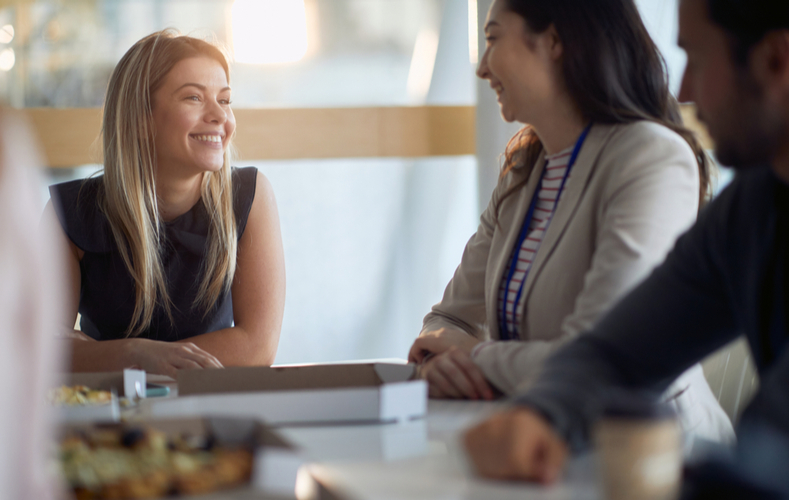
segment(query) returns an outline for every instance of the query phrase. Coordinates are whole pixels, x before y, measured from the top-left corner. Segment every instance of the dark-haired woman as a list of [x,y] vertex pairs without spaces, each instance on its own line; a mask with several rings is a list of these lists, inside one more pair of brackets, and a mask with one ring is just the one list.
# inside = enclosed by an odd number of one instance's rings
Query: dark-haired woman
[[[708,161],[696,140],[681,124],[676,103],[669,93],[662,59],[647,32],[632,0],[603,0],[595,2],[520,0],[495,0],[485,26],[487,46],[479,64],[478,77],[488,80],[497,95],[504,120],[528,124],[508,144],[504,169],[477,232],[468,243],[459,266],[442,299],[425,318],[422,332],[410,350],[410,359],[417,362],[433,397],[489,399],[496,388],[507,395],[523,391],[546,356],[566,341],[590,329],[597,319],[662,261],[677,236],[692,224],[708,190]],[[698,364],[679,378],[665,394],[676,407],[686,431],[715,440],[730,440],[733,427],[713,396]]]

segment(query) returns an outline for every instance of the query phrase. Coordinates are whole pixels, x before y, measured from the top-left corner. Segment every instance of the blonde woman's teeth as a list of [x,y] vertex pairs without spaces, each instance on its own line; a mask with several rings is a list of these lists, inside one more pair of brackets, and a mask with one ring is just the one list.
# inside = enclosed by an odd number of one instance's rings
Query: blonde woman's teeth
[[223,141],[222,140],[221,136],[215,135],[195,135],[193,137],[200,141],[217,143],[221,143]]

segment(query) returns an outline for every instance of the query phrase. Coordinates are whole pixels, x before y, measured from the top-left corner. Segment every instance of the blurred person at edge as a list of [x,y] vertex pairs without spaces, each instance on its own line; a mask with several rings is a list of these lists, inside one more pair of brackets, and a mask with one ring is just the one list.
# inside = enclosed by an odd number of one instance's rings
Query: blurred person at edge
[[0,334],[0,462],[0,497],[12,499],[47,499],[56,497],[47,455],[53,437],[51,408],[47,403],[46,392],[56,385],[55,375],[62,367],[61,344],[51,340],[58,328],[63,292],[61,257],[55,236],[35,229],[38,225],[38,191],[41,181],[37,170],[41,165],[37,147],[22,116],[12,110],[0,107],[0,211],[3,215],[0,219],[0,316],[2,323]]
[[[175,377],[178,369],[221,367],[227,365],[271,365],[276,353],[284,307],[285,275],[277,206],[268,180],[254,168],[230,168],[230,146],[236,125],[232,110],[228,60],[215,45],[167,29],[141,39],[124,55],[113,72],[108,87],[103,119],[104,169],[102,176],[51,186],[52,199],[45,210],[45,219],[57,228],[67,252],[69,295],[62,326],[72,347],[71,366],[72,371],[110,371],[132,366]],[[78,311],[81,316],[80,331],[72,330]]]
[[[410,350],[409,360],[420,363],[419,372],[428,382],[431,397],[491,398],[493,387],[510,396],[526,390],[548,354],[593,326],[597,320],[663,260],[678,235],[691,226],[708,191],[709,162],[694,135],[682,126],[677,103],[669,92],[662,57],[650,37],[632,0],[600,0],[595,2],[522,0],[496,0],[491,6],[485,26],[486,48],[476,73],[496,91],[503,119],[528,124],[511,140],[505,154],[505,167],[475,236],[469,240],[459,266],[442,299],[424,319],[423,329]],[[716,441],[731,441],[735,432],[708,386],[700,365],[694,365],[668,388],[664,396],[679,413],[687,437],[700,436]]]
[[788,2],[772,0],[680,0],[678,43],[689,56],[679,98],[696,102],[700,119],[707,124],[720,162],[737,168],[735,180],[704,210],[696,224],[680,238],[664,263],[586,334],[561,349],[546,362],[533,387],[515,400],[514,408],[497,414],[466,433],[465,446],[479,473],[489,477],[551,482],[560,476],[569,448],[574,451],[587,446],[591,425],[601,413],[596,403],[608,388],[661,391],[673,377],[703,357],[745,333],[760,376],[759,389],[742,414],[737,429],[738,442],[730,457],[711,456],[705,464],[687,467],[684,483],[684,498],[788,498],[788,22]]

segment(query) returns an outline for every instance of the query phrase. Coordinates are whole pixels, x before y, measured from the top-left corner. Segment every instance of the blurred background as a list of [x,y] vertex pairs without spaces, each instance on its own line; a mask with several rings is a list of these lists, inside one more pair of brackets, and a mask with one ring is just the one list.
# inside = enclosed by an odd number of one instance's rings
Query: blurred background
[[[518,125],[503,123],[493,92],[473,75],[478,55],[485,49],[481,27],[491,0],[53,0],[24,2],[0,9],[0,100],[15,108],[100,108],[111,71],[126,49],[143,36],[170,26],[186,34],[215,41],[231,54],[234,110],[281,109],[286,116],[321,115],[323,109],[453,107],[468,115],[470,135],[459,135],[457,140],[470,142],[429,154],[340,155],[336,152],[284,158],[259,147],[254,156],[242,154],[236,166],[255,165],[270,179],[277,197],[286,257],[287,295],[284,321],[276,363],[314,362],[377,358],[405,358],[424,316],[440,298],[497,180],[500,153]],[[638,0],[643,19],[665,57],[673,91],[678,90],[686,57],[675,45],[677,0]],[[89,176],[101,170],[95,143],[83,161],[47,169],[47,184]],[[291,141],[309,143],[314,127],[297,128]],[[87,126],[91,134],[99,133],[96,124],[73,123],[76,128]],[[41,185],[41,209],[48,199],[47,185]]]

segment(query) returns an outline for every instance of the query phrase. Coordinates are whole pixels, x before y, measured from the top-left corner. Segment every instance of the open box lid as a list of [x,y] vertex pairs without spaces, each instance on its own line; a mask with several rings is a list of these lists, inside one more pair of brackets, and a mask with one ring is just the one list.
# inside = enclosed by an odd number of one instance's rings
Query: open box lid
[[364,363],[362,364],[324,364],[294,365],[278,367],[236,367],[220,369],[182,370],[178,372],[178,390],[180,396],[200,394],[265,391],[284,391],[365,387],[377,387],[387,383],[406,382],[414,376],[415,364],[375,363]]
[[108,372],[76,373],[66,373],[59,376],[58,380],[60,384],[68,386],[82,385],[95,390],[113,391],[119,396],[123,396],[129,398],[144,398],[146,393],[146,371],[131,369],[126,369],[122,371]]

